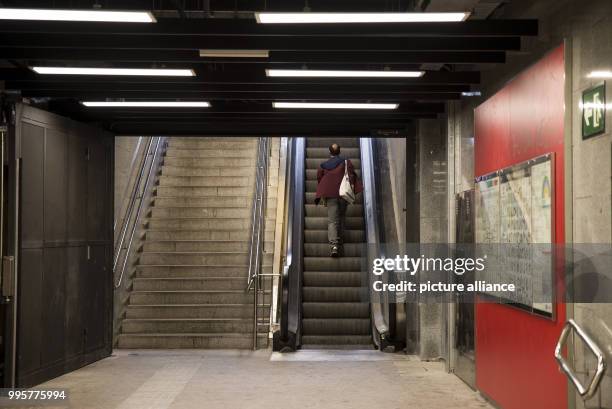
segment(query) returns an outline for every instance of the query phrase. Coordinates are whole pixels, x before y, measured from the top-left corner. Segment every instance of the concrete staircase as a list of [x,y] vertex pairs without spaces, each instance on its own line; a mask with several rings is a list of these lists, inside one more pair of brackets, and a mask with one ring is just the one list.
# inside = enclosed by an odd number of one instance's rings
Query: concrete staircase
[[339,258],[331,258],[327,230],[327,208],[321,204],[315,206],[315,198],[317,183],[317,170],[320,164],[329,158],[328,146],[335,142],[341,146],[341,156],[351,160],[358,176],[361,177],[359,138],[308,138],[306,144],[305,228],[304,233],[304,266],[302,296],[303,317],[302,322],[302,343],[304,348],[372,349],[372,342],[369,304],[362,299],[362,295],[368,293],[362,281],[362,253],[365,240],[363,198],[360,194],[356,203],[348,206],[345,220],[344,243],[344,255]]
[[[142,245],[132,280],[132,288],[118,339],[118,348],[252,348],[253,292],[245,292],[247,280],[251,226],[251,211],[256,161],[257,140],[253,138],[219,138],[177,137],[170,138],[153,200],[144,220]],[[267,294],[259,312],[260,317],[268,317],[270,294]],[[272,254],[268,251],[263,260],[264,272],[271,272]],[[267,328],[261,325],[258,340],[260,346],[266,344]],[[273,243],[273,227],[266,229],[266,242]],[[269,194],[268,211],[274,211],[274,196]]]

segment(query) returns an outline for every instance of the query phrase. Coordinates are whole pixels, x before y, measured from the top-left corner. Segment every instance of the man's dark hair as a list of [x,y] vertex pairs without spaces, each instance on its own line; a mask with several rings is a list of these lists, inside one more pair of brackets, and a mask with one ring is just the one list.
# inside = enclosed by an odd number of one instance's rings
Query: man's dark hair
[[335,143],[329,146],[330,155],[337,156],[340,154],[340,146],[337,144]]

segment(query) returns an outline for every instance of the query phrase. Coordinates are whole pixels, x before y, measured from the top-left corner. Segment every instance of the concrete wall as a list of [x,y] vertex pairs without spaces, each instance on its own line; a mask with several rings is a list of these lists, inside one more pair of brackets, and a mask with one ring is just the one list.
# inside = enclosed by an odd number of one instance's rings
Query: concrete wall
[[[424,119],[419,121],[416,127],[417,131],[419,148],[418,171],[418,182],[420,202],[420,243],[444,243],[448,241],[447,214],[447,161],[446,120]],[[419,331],[419,343],[418,354],[421,359],[430,360],[444,357],[446,348],[445,311],[443,304],[437,303],[420,304],[418,309]]]
[[[449,215],[453,212],[454,194],[473,187],[473,109],[500,88],[513,77],[555,47],[567,40],[566,56],[568,63],[566,94],[566,164],[566,233],[567,241],[577,243],[610,243],[612,235],[611,195],[612,141],[612,114],[609,109],[606,116],[608,130],[604,134],[583,141],[581,135],[581,112],[579,104],[582,91],[603,80],[587,79],[588,73],[594,70],[612,70],[612,2],[605,0],[591,0],[587,2],[572,0],[543,0],[535,1],[519,0],[507,5],[497,17],[504,18],[538,18],[540,22],[540,36],[523,40],[523,53],[509,54],[507,64],[492,67],[483,73],[482,98],[468,99],[449,105],[448,139],[450,171],[448,199]],[[575,304],[568,307],[568,319],[573,315],[576,320],[597,342],[607,355],[608,362],[612,362],[612,304]],[[612,371],[608,371],[597,396],[588,402],[588,407],[612,407]],[[594,363],[582,344],[578,341],[573,349],[575,366],[585,378],[593,373]],[[577,396],[570,404],[580,408],[586,407]],[[608,101],[612,91],[607,83]]]

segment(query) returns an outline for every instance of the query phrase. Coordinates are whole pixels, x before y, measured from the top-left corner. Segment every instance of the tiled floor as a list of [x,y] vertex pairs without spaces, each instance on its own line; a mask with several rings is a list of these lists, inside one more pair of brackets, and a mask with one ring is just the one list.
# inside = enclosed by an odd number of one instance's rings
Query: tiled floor
[[456,377],[445,372],[442,363],[421,362],[414,358],[400,354],[385,354],[374,351],[304,351],[283,355],[267,351],[157,350],[153,351],[117,350],[113,356],[48,382],[38,387],[69,389],[71,408],[88,409],[210,409],[279,408],[364,409],[383,408],[388,409],[491,408],[486,402]]

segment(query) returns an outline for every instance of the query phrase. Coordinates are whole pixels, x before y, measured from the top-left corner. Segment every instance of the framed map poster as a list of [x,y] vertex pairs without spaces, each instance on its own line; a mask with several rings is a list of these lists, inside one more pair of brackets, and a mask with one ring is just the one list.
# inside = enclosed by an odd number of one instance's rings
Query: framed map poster
[[505,303],[543,315],[552,317],[554,298],[554,273],[552,252],[554,207],[554,182],[553,178],[554,162],[553,154],[547,154],[477,178],[475,182],[476,192],[476,242],[492,254],[490,265],[477,279],[493,283],[516,283],[517,291],[513,293],[484,293]]

